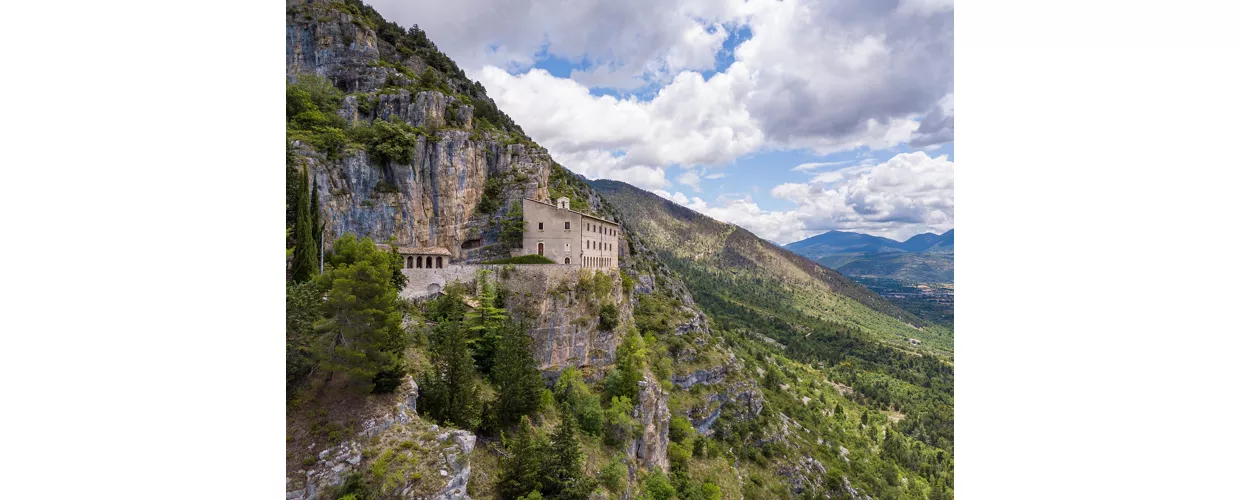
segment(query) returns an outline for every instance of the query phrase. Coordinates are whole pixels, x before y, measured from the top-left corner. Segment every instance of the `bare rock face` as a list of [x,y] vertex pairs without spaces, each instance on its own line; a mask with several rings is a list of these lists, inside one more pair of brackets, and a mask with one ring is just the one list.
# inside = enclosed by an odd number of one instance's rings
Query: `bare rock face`
[[390,61],[397,60],[415,73],[427,69],[420,59],[393,54],[380,54],[394,49],[376,35],[365,19],[351,13],[351,6],[320,0],[288,0],[286,19],[286,76],[291,82],[308,73],[324,77],[348,94],[336,113],[353,125],[367,125],[377,118],[403,121],[420,129],[409,164],[378,162],[359,149],[346,150],[340,159],[330,159],[297,142],[293,148],[319,190],[319,202],[327,221],[325,236],[329,242],[348,232],[383,242],[394,236],[397,246],[446,247],[455,259],[479,259],[496,256],[491,252],[464,252],[462,246],[474,249],[498,243],[498,224],[490,219],[496,214],[475,214],[488,180],[501,180],[500,214],[525,197],[548,199],[547,181],[553,161],[544,149],[489,132],[473,130],[473,107],[451,89],[470,83],[449,81],[446,89],[414,91],[401,87],[416,84],[410,74],[394,68]]
[[293,78],[298,74],[311,73],[325,77],[350,92],[366,90],[377,88],[385,82],[388,72],[396,72],[389,68],[377,67],[372,64],[379,60],[380,53],[377,34],[350,14],[337,9],[315,8],[310,5],[316,2],[304,0],[289,0],[286,15],[286,74]]
[[668,470],[667,448],[669,443],[668,432],[670,421],[670,414],[667,407],[668,395],[651,374],[647,373],[645,380],[640,382],[634,416],[638,419],[641,429],[634,442],[633,455],[639,458],[650,468],[657,467],[665,472]]
[[[591,299],[575,289],[584,272],[587,276],[593,272],[567,266],[520,266],[499,276],[509,291],[506,301],[513,317],[529,321],[531,326],[527,332],[533,340],[535,360],[546,378],[555,379],[561,370],[570,366],[580,368],[588,380],[598,379],[615,361],[615,350],[622,338],[624,332],[633,321],[631,304],[624,292],[617,270],[601,270],[610,276],[612,283],[607,298],[592,303]],[[610,330],[604,330],[599,325],[598,302],[609,300],[618,307],[619,324]]]
[[[462,255],[461,246],[476,235],[480,241],[483,235],[476,227],[485,224],[487,220],[475,220],[475,209],[482,197],[487,178],[503,175],[512,180],[505,201],[516,204],[523,197],[547,196],[546,180],[551,160],[540,152],[532,152],[520,144],[505,146],[489,142],[475,142],[461,129],[440,132],[438,141],[419,136],[411,164],[374,165],[365,151],[352,151],[339,161],[331,161],[300,147],[305,163],[319,189],[320,202],[327,224],[325,235],[329,242],[347,232],[381,241],[394,237],[398,245],[447,248],[457,259]],[[479,241],[478,245],[495,243]]]

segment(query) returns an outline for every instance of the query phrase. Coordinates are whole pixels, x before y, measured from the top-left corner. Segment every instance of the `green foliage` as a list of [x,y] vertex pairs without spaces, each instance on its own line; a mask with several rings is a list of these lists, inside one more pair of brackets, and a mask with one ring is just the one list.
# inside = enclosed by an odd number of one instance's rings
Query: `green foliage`
[[672,470],[682,470],[686,468],[692,456],[691,449],[686,447],[679,443],[675,442],[668,442],[667,455],[669,460],[669,464]]
[[647,352],[646,343],[634,328],[630,328],[621,343],[616,350],[616,365],[606,378],[604,382],[606,394],[610,396],[620,396],[627,397],[632,400],[636,399],[638,383],[642,378],[645,366]]
[[[503,245],[509,248],[520,248],[523,242],[525,227],[525,223],[523,213],[522,202],[513,203],[507,214],[501,222],[500,241]],[[543,258],[550,263],[550,259]],[[530,255],[536,257],[543,257],[536,255]]]
[[576,423],[572,418],[562,419],[552,438],[545,468],[543,491],[550,497],[578,500],[586,500],[596,486],[593,478],[587,477],[584,472],[584,457],[576,433]]
[[308,281],[303,283],[289,283],[286,288],[286,396],[291,397],[293,393],[293,387],[306,377],[314,367],[313,354],[314,324],[321,319],[320,303],[324,292],[320,289],[320,282]]
[[634,289],[636,283],[636,279],[626,272],[621,272],[622,287],[626,296],[632,293]]
[[324,78],[311,74],[304,74],[297,77],[297,82],[286,83],[286,125],[289,135],[302,139],[331,159],[338,159],[348,140],[343,130],[346,126],[345,120],[336,113],[343,99],[343,93]]
[[424,401],[423,405],[430,416],[442,422],[449,422],[458,427],[466,429],[475,429],[481,422],[481,398],[478,377],[467,341],[468,331],[464,323],[457,321],[447,321],[436,325],[430,338],[430,355],[431,369],[419,383]]
[[335,126],[339,128],[344,120],[337,120],[335,113],[343,99],[343,92],[336,88],[326,79],[313,74],[303,74],[297,76],[297,82],[286,83],[286,117],[290,127],[307,130],[323,126]]
[[429,303],[426,309],[427,319],[436,322],[464,321],[467,310],[467,306],[464,300],[465,290],[464,286],[458,283],[451,283],[444,287],[441,295]]
[[346,234],[335,241],[330,268],[319,278],[321,287],[328,291],[321,307],[323,319],[314,326],[319,338],[316,352],[319,363],[331,373],[341,372],[360,385],[364,384],[367,391],[373,388],[373,378],[381,371],[395,366],[409,339],[400,325],[401,315],[397,308],[397,290],[390,284],[391,260],[367,238],[357,239],[351,234]]
[[491,375],[491,379],[498,395],[497,410],[498,421],[504,425],[512,423],[522,416],[533,414],[539,409],[545,387],[533,355],[533,347],[530,337],[524,333],[525,329],[509,322],[503,330]]
[[615,454],[609,462],[601,469],[600,474],[601,483],[609,490],[613,493],[620,494],[624,492],[624,484],[627,478],[628,470],[623,454]]
[[668,436],[670,441],[683,444],[685,440],[693,437],[696,432],[691,423],[688,419],[680,415],[676,415],[671,418],[669,426]]
[[652,500],[669,500],[675,497],[676,490],[661,469],[655,468],[645,481],[645,492],[648,498]]
[[634,405],[628,397],[618,396],[613,396],[610,401],[610,405],[604,412],[605,431],[604,436],[604,442],[611,446],[622,446],[628,443],[639,429],[639,424],[632,416],[634,409]]
[[706,482],[702,484],[701,492],[702,490],[702,497],[706,500],[722,500],[723,496],[722,490],[715,484],[710,482]]
[[472,335],[469,341],[474,354],[474,359],[480,371],[485,374],[490,374],[498,346],[508,324],[506,312],[498,303],[497,299],[498,295],[495,282],[489,278],[491,271],[483,269],[477,272],[478,307],[465,314],[465,320],[468,324]]
[[292,262],[292,279],[297,282],[304,282],[318,274],[318,263],[319,243],[316,239],[315,214],[317,210],[317,199],[312,199],[308,175],[303,171],[298,173],[298,187],[296,196],[294,200],[296,212],[293,228],[294,236],[294,248]]
[[599,319],[599,329],[603,331],[612,331],[619,323],[619,311],[616,305],[610,302],[605,304],[600,308]]
[[495,212],[499,208],[502,201],[502,192],[504,185],[502,180],[496,177],[491,177],[486,180],[484,186],[483,193],[476,206],[475,213],[482,214],[490,214]]
[[520,256],[494,260],[483,262],[485,264],[493,264],[497,265],[508,264],[554,264],[556,263],[547,257],[535,254],[529,254]]
[[563,404],[566,411],[565,418],[574,417],[584,432],[593,435],[597,435],[601,432],[604,418],[599,397],[592,393],[575,367],[568,367],[562,371],[555,386],[555,392],[558,400]]
[[511,437],[504,435],[502,439],[506,452],[505,456],[501,457],[498,487],[502,496],[506,498],[518,498],[532,492],[537,493],[542,487],[542,481],[545,450],[540,437],[527,416],[522,416],[517,430]]
[[388,256],[390,260],[390,264],[392,271],[390,281],[392,285],[398,292],[404,289],[407,283],[408,279],[402,271],[405,263],[404,258],[398,251],[397,247],[394,242],[389,242],[389,251]]
[[428,133],[424,130],[401,121],[399,117],[393,115],[387,120],[380,118],[375,119],[370,126],[353,127],[348,130],[352,138],[365,146],[367,152],[372,159],[383,164],[409,164],[413,162],[414,153],[417,147],[417,136],[429,137]]

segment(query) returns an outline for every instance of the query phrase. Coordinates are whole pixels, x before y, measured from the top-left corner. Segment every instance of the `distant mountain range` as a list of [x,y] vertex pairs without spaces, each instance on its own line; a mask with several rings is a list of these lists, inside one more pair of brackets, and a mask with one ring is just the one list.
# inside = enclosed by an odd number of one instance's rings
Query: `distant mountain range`
[[852,277],[888,278],[903,282],[925,282],[952,283],[954,275],[954,229],[941,234],[925,233],[914,236],[903,242],[887,238],[858,233],[839,231],[831,231],[786,245],[784,248]]
[[937,253],[952,253],[954,249],[954,230],[950,230],[942,234],[925,233],[914,236],[903,242],[887,238],[858,233],[842,231],[831,231],[785,245],[787,249],[812,259],[823,256],[833,255],[872,254],[890,252]]

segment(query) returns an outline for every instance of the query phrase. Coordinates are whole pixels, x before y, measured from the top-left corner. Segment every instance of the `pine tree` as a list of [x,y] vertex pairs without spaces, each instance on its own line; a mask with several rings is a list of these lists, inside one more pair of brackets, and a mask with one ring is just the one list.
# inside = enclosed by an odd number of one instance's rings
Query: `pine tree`
[[531,492],[540,490],[542,486],[541,477],[545,451],[539,438],[528,417],[522,416],[516,432],[510,436],[501,436],[507,455],[501,458],[498,488],[503,498],[518,498]]
[[475,429],[480,423],[481,400],[476,371],[473,365],[471,354],[465,339],[466,331],[461,323],[447,322],[436,325],[430,339],[431,371],[425,375],[422,383],[427,411],[432,417],[442,422],[449,422],[464,429]]
[[498,394],[497,411],[499,421],[504,425],[514,422],[521,416],[531,414],[538,410],[541,402],[541,396],[545,386],[533,356],[532,340],[524,332],[524,328],[511,322],[504,326],[491,377]]
[[552,439],[547,456],[544,491],[548,496],[575,500],[586,499],[595,487],[594,482],[585,476],[583,469],[583,455],[576,434],[576,424],[572,418],[563,418]]
[[299,186],[296,198],[296,215],[294,225],[294,248],[292,266],[292,277],[295,282],[304,282],[317,274],[317,243],[314,239],[314,229],[310,206],[310,198],[308,178],[304,171],[299,173]]
[[397,294],[388,281],[389,262],[384,252],[377,249],[369,239],[356,240],[350,233],[335,242],[341,256],[336,258],[331,269],[319,278],[320,286],[328,292],[321,306],[324,319],[316,324],[314,328],[319,337],[316,355],[322,367],[329,370],[329,380],[334,373],[341,372],[370,391],[376,373],[397,364],[408,340],[400,324],[401,316],[396,307]]

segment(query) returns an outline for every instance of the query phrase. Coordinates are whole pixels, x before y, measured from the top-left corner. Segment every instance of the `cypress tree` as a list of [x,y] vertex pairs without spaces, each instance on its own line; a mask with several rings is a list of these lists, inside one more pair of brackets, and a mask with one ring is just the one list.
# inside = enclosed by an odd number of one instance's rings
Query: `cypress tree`
[[294,247],[292,267],[292,277],[295,282],[304,282],[316,274],[317,266],[317,244],[314,240],[314,232],[313,219],[310,208],[310,199],[308,177],[304,171],[299,173],[299,186],[296,198],[296,215],[294,225]]
[[312,230],[311,239],[311,243],[314,248],[311,260],[314,261],[316,273],[318,269],[317,264],[318,259],[323,249],[321,245],[324,227],[321,215],[317,182],[313,182],[312,185],[309,203],[311,215]]

